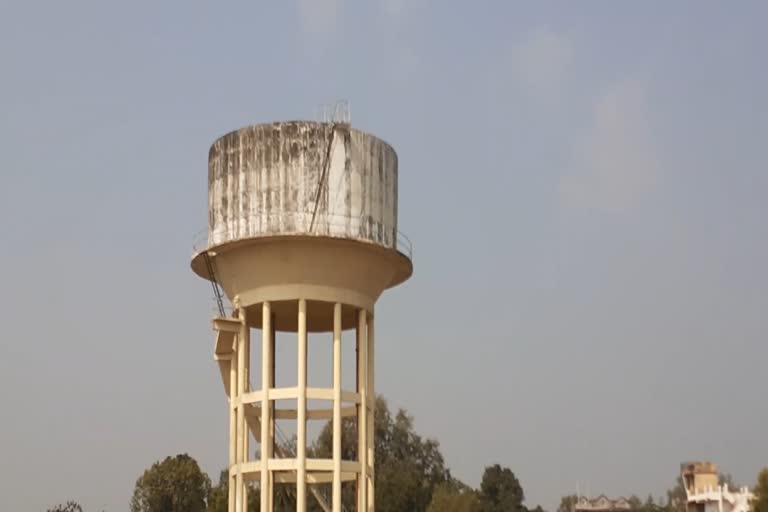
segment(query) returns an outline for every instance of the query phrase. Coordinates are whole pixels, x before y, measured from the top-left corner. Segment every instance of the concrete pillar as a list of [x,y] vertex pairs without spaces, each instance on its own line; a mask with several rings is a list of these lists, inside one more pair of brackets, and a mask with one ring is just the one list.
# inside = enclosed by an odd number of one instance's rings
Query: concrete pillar
[[[270,389],[276,388],[276,324],[274,312],[271,317],[270,330],[270,342],[271,346],[270,351]],[[276,432],[275,409],[275,403],[270,400],[269,449],[269,456],[273,458],[276,448]],[[269,486],[269,511],[273,511],[274,507],[274,480],[270,475]]]
[[374,442],[375,434],[375,407],[376,403],[375,382],[375,344],[374,329],[375,321],[373,311],[367,315],[367,363],[366,367],[367,371],[367,399],[370,404],[368,411],[367,446],[368,446],[367,463],[370,468],[370,472],[368,476],[368,485],[367,496],[368,512],[375,512],[375,494],[374,481],[375,473],[374,469],[375,463],[375,446]]
[[238,434],[237,413],[238,408],[237,405],[238,400],[237,389],[237,346],[238,342],[236,341],[233,353],[229,363],[230,370],[229,375],[230,405],[229,456],[228,512],[235,512],[236,494],[237,483],[236,483],[237,445]]
[[[243,387],[241,395],[250,391],[250,368],[251,364],[250,359],[250,347],[251,343],[250,334],[250,328],[247,326],[245,309],[241,311],[242,316],[243,326],[241,330],[241,336],[243,340],[244,358],[244,364]],[[243,420],[239,427],[243,430],[242,463],[249,462],[249,447],[250,433],[244,413]],[[242,483],[243,507],[243,511],[248,512],[248,485],[244,478]],[[244,405],[242,405],[243,410],[244,412]]]
[[342,306],[339,302],[334,304],[333,327],[333,446],[333,481],[332,508],[333,512],[341,512],[341,502],[342,498],[341,491],[341,440],[342,431],[341,418],[341,358]]
[[367,467],[368,448],[367,444],[368,434],[367,397],[368,374],[367,312],[363,309],[358,309],[357,341],[357,389],[360,399],[357,422],[358,428],[358,442],[357,449],[360,471],[357,484],[358,506],[357,511],[367,511],[367,498],[368,490]]
[[298,309],[298,381],[297,428],[297,486],[296,490],[297,502],[297,512],[306,512],[306,456],[307,434],[306,430],[307,422],[307,351],[306,300],[300,298]]
[[242,464],[245,459],[245,455],[243,451],[244,445],[244,439],[247,433],[247,428],[245,424],[244,405],[241,400],[245,387],[245,350],[246,338],[244,332],[247,328],[244,309],[239,309],[239,316],[241,323],[241,327],[240,332],[237,336],[237,422],[236,451],[237,464],[236,485],[236,503],[235,508],[236,512],[247,512],[244,506],[244,482],[241,470]]
[[269,500],[270,477],[268,469],[268,461],[271,456],[270,449],[270,413],[269,394],[271,379],[272,359],[271,352],[272,346],[271,339],[271,307],[269,302],[263,302],[262,307],[262,390],[261,413],[261,432],[260,497],[260,510],[266,512],[271,510]]

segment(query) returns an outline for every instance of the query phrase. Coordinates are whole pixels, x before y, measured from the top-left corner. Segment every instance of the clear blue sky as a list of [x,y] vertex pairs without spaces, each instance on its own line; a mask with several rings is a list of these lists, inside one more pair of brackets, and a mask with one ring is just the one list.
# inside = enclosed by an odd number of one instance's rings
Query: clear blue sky
[[400,155],[400,226],[416,245],[414,279],[383,297],[378,310],[378,388],[395,406],[409,409],[420,432],[438,439],[453,474],[476,486],[485,464],[509,465],[521,480],[530,504],[554,509],[560,496],[588,486],[593,494],[664,493],[683,459],[711,458],[742,483],[751,483],[768,458],[765,362],[768,358],[768,158],[768,67],[766,61],[768,8],[764,2],[427,2],[422,0],[258,2],[6,2],[0,3],[0,286],[0,510],[36,511],[73,497],[90,511],[126,511],[135,480],[145,467],[167,455],[188,451],[215,477],[227,461],[227,407],[212,356],[210,288],[187,268],[192,237],[206,223],[207,151],[215,137],[248,123],[313,117],[317,106],[342,97],[351,101],[353,125],[391,141]]

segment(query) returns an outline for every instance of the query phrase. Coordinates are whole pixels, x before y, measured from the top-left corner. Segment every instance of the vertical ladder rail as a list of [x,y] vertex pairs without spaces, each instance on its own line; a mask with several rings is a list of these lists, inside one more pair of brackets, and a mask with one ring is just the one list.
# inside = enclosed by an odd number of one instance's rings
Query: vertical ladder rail
[[210,279],[214,294],[217,304],[220,316],[225,318],[226,314],[223,303],[223,297],[216,278],[214,271],[212,262],[208,251],[204,251],[203,254],[205,262]]

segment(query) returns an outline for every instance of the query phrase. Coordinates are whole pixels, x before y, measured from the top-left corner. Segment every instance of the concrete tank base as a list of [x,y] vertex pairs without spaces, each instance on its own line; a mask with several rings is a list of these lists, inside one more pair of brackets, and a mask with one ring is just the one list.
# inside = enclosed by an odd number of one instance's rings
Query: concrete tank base
[[[246,310],[249,327],[262,328],[260,304],[268,300],[272,305],[274,328],[280,331],[297,332],[297,299],[301,298],[313,305],[314,314],[308,319],[307,328],[309,332],[328,332],[333,330],[333,304],[342,303],[342,329],[350,329],[357,324],[357,309],[372,311],[376,301],[383,291],[404,282],[411,276],[413,269],[411,259],[396,250],[365,242],[320,236],[282,236],[245,239],[214,246],[207,250],[216,279],[234,306]],[[203,251],[194,256],[191,265],[194,272],[205,279],[211,280]]]

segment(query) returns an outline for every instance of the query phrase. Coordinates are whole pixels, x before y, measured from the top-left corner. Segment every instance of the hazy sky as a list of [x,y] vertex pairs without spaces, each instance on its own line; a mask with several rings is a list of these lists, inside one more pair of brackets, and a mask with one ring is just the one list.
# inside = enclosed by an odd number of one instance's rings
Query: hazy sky
[[0,511],[34,511],[73,498],[92,511],[126,511],[136,478],[157,458],[188,451],[215,479],[227,463],[228,413],[213,353],[211,288],[188,269],[193,235],[206,224],[207,148],[221,134],[249,123],[314,117],[317,106],[343,97],[351,101],[353,124],[391,142],[400,155],[400,227],[415,243],[413,280],[383,296],[377,311],[377,387],[394,405],[412,412],[419,432],[437,438],[453,474],[476,486],[486,464],[507,464],[520,478],[530,504],[554,509],[561,495],[589,488],[593,494],[661,494],[673,483],[682,459],[713,459],[739,483],[753,483],[760,467],[768,464],[765,363],[768,358],[768,67],[766,63],[768,4],[761,2],[430,2],[424,0],[257,2],[5,2],[0,2],[0,324]]

